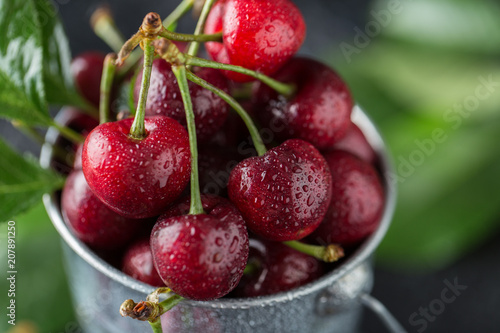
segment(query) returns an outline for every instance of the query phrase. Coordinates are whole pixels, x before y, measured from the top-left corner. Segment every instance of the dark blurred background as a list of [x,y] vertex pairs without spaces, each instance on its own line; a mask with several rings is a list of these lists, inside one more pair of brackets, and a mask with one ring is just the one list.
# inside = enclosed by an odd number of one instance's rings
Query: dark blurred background
[[[357,101],[374,120],[383,133],[394,156],[396,173],[391,175],[398,184],[400,193],[398,206],[392,227],[377,253],[373,295],[383,302],[409,332],[499,332],[500,316],[495,315],[500,305],[499,268],[500,248],[500,152],[498,145],[500,138],[500,8],[497,1],[479,0],[428,0],[410,1],[388,0],[371,1],[365,0],[294,0],[304,13],[308,27],[307,40],[301,52],[329,63],[346,79]],[[73,316],[61,261],[58,236],[40,206],[18,219],[18,260],[23,268],[19,275],[18,320],[17,332],[66,332]],[[110,50],[92,32],[88,23],[91,13],[101,1],[78,1],[60,0],[55,2],[65,25],[73,55],[88,50]],[[106,1],[112,8],[118,26],[125,36],[133,35],[147,12],[154,11],[164,15],[174,8],[178,1],[116,1]],[[38,154],[38,147],[15,132],[7,122],[1,122],[1,135],[19,150]],[[374,315],[367,313],[361,328],[362,332],[381,332],[385,331]],[[442,293],[451,285],[467,286],[457,290],[454,300],[446,303]],[[195,24],[187,18],[178,26],[178,31],[190,32]],[[435,130],[443,132],[442,140],[435,140]]]

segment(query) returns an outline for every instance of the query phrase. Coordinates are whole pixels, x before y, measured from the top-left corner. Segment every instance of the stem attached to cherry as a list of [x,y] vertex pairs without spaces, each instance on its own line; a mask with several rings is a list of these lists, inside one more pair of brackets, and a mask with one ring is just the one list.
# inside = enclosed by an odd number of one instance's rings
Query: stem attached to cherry
[[[200,17],[197,23],[197,25],[195,29],[194,35],[199,35],[204,31],[206,20],[210,11],[210,10],[215,2],[215,0],[205,0]],[[187,54],[189,55],[196,56],[199,50],[200,44],[200,43],[195,41],[190,43]],[[221,37],[222,39],[222,34]]]
[[344,255],[344,251],[342,247],[335,244],[331,244],[327,246],[312,245],[304,243],[297,241],[287,241],[282,243],[298,251],[311,256],[319,260],[329,263],[334,262],[345,256]]
[[178,66],[172,66],[172,70],[177,79],[184,104],[186,115],[186,119],[189,136],[191,155],[191,201],[189,214],[203,214],[203,208],[201,199],[199,183],[198,164],[198,154],[195,121],[194,113],[186,75],[187,69],[182,65]]
[[187,71],[187,78],[191,81],[212,92],[221,98],[233,108],[243,120],[249,131],[253,141],[256,150],[259,156],[261,156],[266,153],[267,150],[265,146],[258,130],[252,119],[240,104],[231,96],[222,90],[216,87],[192,73],[193,72]]
[[110,97],[114,78],[116,69],[116,63],[115,65],[116,58],[116,54],[110,53],[105,57],[102,76],[101,78],[100,93],[99,115],[101,124],[105,123],[109,121],[109,113]]
[[222,41],[222,33],[210,34],[205,34],[195,35],[178,33],[172,32],[164,28],[159,34],[159,36],[173,41],[192,42],[199,42],[218,41]]
[[227,70],[232,71],[250,76],[261,81],[280,94],[288,98],[292,96],[295,92],[296,88],[294,85],[283,83],[263,74],[244,68],[244,67],[220,63],[213,61],[192,56],[186,54],[186,65],[191,66],[195,66],[212,68],[222,70]]
[[140,140],[144,138],[147,134],[145,128],[145,111],[152,69],[153,58],[154,56],[155,50],[151,40],[144,40],[144,56],[143,75],[139,99],[135,115],[134,121],[131,127],[130,131],[130,135],[134,138]]

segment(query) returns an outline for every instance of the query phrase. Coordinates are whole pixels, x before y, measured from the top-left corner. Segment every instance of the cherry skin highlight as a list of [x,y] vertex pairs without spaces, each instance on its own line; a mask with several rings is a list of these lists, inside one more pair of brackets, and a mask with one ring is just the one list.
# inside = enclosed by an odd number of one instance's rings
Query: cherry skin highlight
[[322,276],[324,272],[324,265],[316,259],[312,257],[297,251],[279,242],[266,241],[255,239],[250,239],[250,245],[249,264],[252,268],[248,274],[245,274],[235,290],[234,295],[238,297],[253,297],[269,295],[290,290],[299,287],[315,280]]
[[338,150],[326,153],[325,157],[332,173],[333,187],[331,203],[323,222],[311,236],[314,240],[324,244],[336,243],[345,246],[356,245],[376,230],[380,222],[384,207],[384,191],[378,175],[372,166],[347,152]]
[[242,277],[248,256],[248,234],[243,219],[238,211],[228,200],[219,197],[203,195],[202,200],[206,214],[194,215],[181,215],[189,206],[186,201],[174,206],[159,218],[151,234],[150,244],[156,268],[164,283],[177,294],[183,297],[196,300],[210,300],[222,297],[234,289]]
[[80,93],[90,102],[97,107],[99,106],[100,96],[100,86],[104,60],[105,58],[105,54],[98,52],[86,52],[79,55],[72,60],[71,67],[71,72],[75,81],[76,86]]
[[129,134],[133,119],[126,119],[119,121],[102,124],[93,130],[87,137],[83,147],[82,160],[83,171],[91,189],[101,200],[113,210],[126,217],[135,218],[144,218],[160,215],[168,205],[174,202],[181,194],[190,180],[191,158],[187,131],[176,121],[168,117],[157,116],[145,118],[145,128],[148,136],[141,140],[134,139]]
[[[151,78],[151,82],[146,105],[146,116],[163,115],[173,118],[186,127],[186,116],[183,102],[179,87],[170,65],[164,59],[154,59],[153,64]],[[226,119],[229,109],[228,105],[218,96],[194,83],[190,82],[188,83],[193,105],[193,109],[195,116],[197,139],[203,141],[211,139],[215,134],[223,125]],[[207,68],[195,68],[194,73],[201,78],[222,90],[228,92],[228,86],[227,81],[219,70]],[[134,91],[134,97],[136,104],[139,98],[143,74],[140,72],[135,82]]]
[[74,170],[68,177],[62,192],[61,203],[61,210],[65,220],[72,230],[76,237],[94,249],[107,250],[114,250],[126,245],[141,228],[143,221],[126,218],[116,213],[110,209],[95,196],[88,185],[83,174],[82,170]]
[[368,142],[361,130],[352,122],[344,137],[332,146],[329,150],[343,150],[348,152],[373,165],[374,165],[377,159],[376,153]]
[[231,200],[241,212],[250,230],[259,236],[269,240],[280,241],[298,240],[312,233],[322,220],[330,203],[332,183],[330,172],[323,156],[310,144],[302,140],[293,139],[285,142],[279,146],[270,150],[262,156],[249,158],[241,162],[232,170],[228,185],[228,192]]
[[126,274],[140,281],[156,287],[162,287],[164,284],[157,272],[154,266],[151,250],[149,242],[149,236],[138,240],[127,249],[122,260],[122,271]]
[[290,99],[280,95],[263,83],[257,83],[254,95],[255,111],[256,116],[262,124],[273,131],[279,139],[284,140],[292,138],[296,138],[308,141],[319,149],[327,149],[341,139],[346,133],[351,123],[350,118],[353,106],[353,102],[349,90],[341,78],[330,68],[314,60],[296,57],[290,60],[272,77],[279,81],[296,85],[297,90]]
[[[206,34],[223,32],[223,43],[215,42],[209,42],[204,45],[212,59],[218,62],[240,66],[269,75],[275,72],[291,57],[298,51],[305,37],[306,28],[301,12],[290,0],[255,0],[250,2],[245,0],[219,0],[213,7],[207,19],[205,30]],[[239,82],[247,82],[255,79],[245,75],[225,70],[225,75],[232,80]]]

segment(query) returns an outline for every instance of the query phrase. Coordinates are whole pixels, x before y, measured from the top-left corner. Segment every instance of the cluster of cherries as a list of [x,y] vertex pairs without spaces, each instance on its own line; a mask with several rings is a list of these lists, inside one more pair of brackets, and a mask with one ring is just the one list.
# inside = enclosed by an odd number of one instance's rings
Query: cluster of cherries
[[[131,93],[138,108],[144,102],[144,113],[136,112],[134,117],[98,124],[87,116],[78,115],[78,121],[72,120],[86,137],[85,143],[78,147],[74,165],[63,190],[61,204],[63,216],[77,237],[99,253],[122,253],[120,267],[126,274],[153,286],[166,286],[179,296],[196,300],[212,300],[230,294],[239,297],[251,297],[272,294],[301,286],[318,278],[329,269],[310,252],[327,251],[330,244],[335,244],[334,260],[342,256],[341,247],[348,250],[357,245],[376,229],[383,211],[384,191],[375,167],[376,155],[360,130],[351,122],[352,98],[344,82],[333,70],[318,61],[295,56],[305,37],[305,25],[300,11],[288,0],[220,0],[210,9],[203,35],[222,35],[222,40],[205,42],[205,48],[212,62],[205,58],[206,68],[201,58],[188,57],[187,46],[167,41],[169,52],[162,52],[159,46],[147,75],[147,54],[132,81]],[[99,105],[104,56],[98,53],[86,53],[74,59],[72,69],[78,89],[92,104]],[[192,79],[188,84],[196,133],[189,133],[185,91],[180,88],[181,78],[176,70],[184,65]],[[254,72],[253,77],[241,72],[217,69],[216,63],[243,67]],[[267,133],[266,146],[251,125],[257,120],[262,133]],[[266,83],[267,77],[291,89],[280,90]],[[190,63],[179,63],[180,59],[195,59]]]

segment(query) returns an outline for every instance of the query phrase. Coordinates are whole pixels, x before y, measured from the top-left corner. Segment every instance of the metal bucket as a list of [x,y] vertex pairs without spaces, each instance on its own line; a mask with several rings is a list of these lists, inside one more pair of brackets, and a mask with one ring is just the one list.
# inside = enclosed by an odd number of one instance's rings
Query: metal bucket
[[[163,332],[223,332],[234,333],[245,332],[274,333],[278,332],[299,333],[312,332],[316,333],[327,332],[356,332],[361,319],[362,305],[366,305],[379,314],[390,331],[399,332],[403,330],[381,304],[369,296],[373,282],[372,255],[387,231],[393,215],[397,190],[386,176],[393,170],[386,147],[378,132],[368,117],[356,106],[353,113],[353,122],[357,124],[377,153],[379,158],[386,195],[384,214],[377,230],[351,255],[347,258],[335,269],[314,282],[294,290],[264,297],[241,299],[221,299],[209,302],[183,301],[173,309],[162,316]],[[127,299],[143,300],[154,288],[129,277],[100,258],[70,232],[61,215],[58,196],[54,194],[45,194],[44,201],[47,212],[55,227],[61,235],[66,269],[77,317],[85,332],[98,333],[151,332],[147,323],[121,317],[118,310],[122,302]],[[42,150],[40,160],[42,166],[49,167],[52,156],[51,145],[45,145]],[[59,133],[51,127],[46,136],[47,142],[54,143]]]

